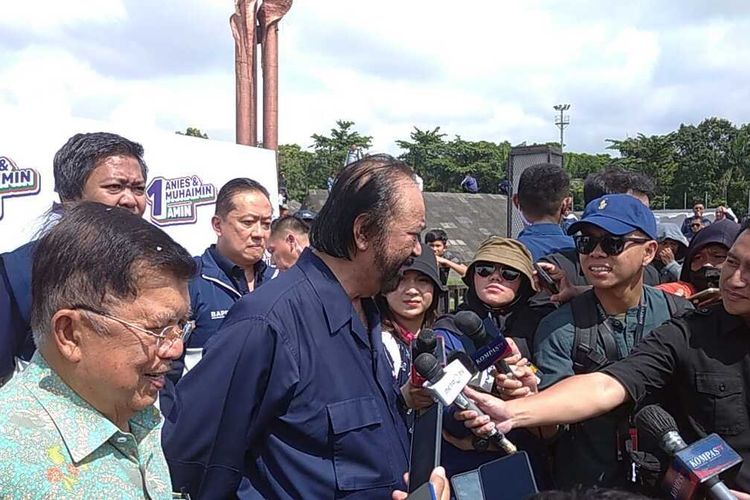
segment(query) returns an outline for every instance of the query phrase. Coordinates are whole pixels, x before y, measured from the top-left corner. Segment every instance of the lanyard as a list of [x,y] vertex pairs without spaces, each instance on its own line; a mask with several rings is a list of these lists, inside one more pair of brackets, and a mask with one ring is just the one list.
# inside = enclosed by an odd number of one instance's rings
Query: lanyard
[[[637,345],[642,338],[645,327],[646,313],[645,299],[642,297],[639,303],[636,315],[636,327],[633,345]],[[609,323],[610,318],[605,312],[598,299],[597,300],[597,309],[600,321],[610,333],[614,335],[614,332]]]

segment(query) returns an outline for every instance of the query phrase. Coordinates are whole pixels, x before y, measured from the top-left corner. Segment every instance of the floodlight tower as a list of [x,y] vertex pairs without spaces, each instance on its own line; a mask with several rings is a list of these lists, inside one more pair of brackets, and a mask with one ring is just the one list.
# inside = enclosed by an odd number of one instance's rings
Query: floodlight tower
[[565,111],[569,110],[571,105],[569,104],[559,104],[554,106],[554,110],[559,111],[559,116],[556,117],[555,123],[560,130],[560,146],[562,151],[564,148],[564,129],[570,124],[569,117],[565,115]]

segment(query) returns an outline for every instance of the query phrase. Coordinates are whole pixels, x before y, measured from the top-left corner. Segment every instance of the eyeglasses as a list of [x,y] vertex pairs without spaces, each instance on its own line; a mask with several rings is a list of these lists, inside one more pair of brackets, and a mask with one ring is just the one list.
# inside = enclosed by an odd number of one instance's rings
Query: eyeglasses
[[157,355],[164,358],[178,340],[186,342],[195,327],[195,321],[181,321],[174,325],[169,325],[161,329],[158,333],[131,323],[115,316],[94,309],[87,306],[75,306],[72,308],[83,310],[88,312],[120,323],[128,327],[156,338],[156,343]]
[[702,224],[698,223],[694,223],[689,226],[692,228],[698,228],[702,227]]
[[503,267],[502,265],[491,263],[479,263],[475,265],[475,270],[476,274],[483,278],[487,278],[497,271],[501,276],[503,280],[510,282],[517,280],[521,274],[521,272],[514,269]]
[[576,249],[579,254],[588,255],[599,245],[604,253],[610,256],[615,256],[620,254],[625,250],[626,242],[632,242],[640,244],[646,243],[652,240],[644,238],[632,237],[606,236],[599,237],[583,235],[576,235],[574,238]]

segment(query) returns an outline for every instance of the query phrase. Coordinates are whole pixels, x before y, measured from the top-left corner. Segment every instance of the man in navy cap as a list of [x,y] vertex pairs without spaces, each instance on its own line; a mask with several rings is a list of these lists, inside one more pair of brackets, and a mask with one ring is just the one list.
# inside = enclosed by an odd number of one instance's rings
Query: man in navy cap
[[[571,375],[596,371],[606,364],[626,357],[641,338],[669,319],[671,315],[690,307],[685,301],[643,284],[644,268],[651,263],[657,252],[657,228],[654,216],[647,206],[632,196],[625,194],[611,194],[595,199],[588,204],[581,220],[569,227],[569,234],[573,235],[582,270],[592,289],[580,295],[542,320],[535,336],[534,360],[543,375],[540,388],[544,389]],[[621,453],[629,436],[628,411],[615,411],[562,430],[555,452],[556,459],[553,469],[557,487],[566,489],[576,485],[623,486],[630,466],[625,453]]]

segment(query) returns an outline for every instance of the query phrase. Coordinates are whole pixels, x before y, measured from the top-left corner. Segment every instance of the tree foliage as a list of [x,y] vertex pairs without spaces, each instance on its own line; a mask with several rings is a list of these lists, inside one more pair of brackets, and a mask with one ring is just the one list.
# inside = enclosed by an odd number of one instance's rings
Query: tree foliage
[[510,147],[509,142],[496,143],[485,141],[467,141],[458,136],[451,141],[446,140],[446,134],[440,132],[440,127],[426,131],[415,127],[410,134],[410,140],[396,140],[397,146],[405,152],[398,156],[413,168],[423,178],[425,191],[455,192],[461,191],[460,182],[466,174],[471,173],[477,179],[481,192],[496,193],[500,182],[505,175]]
[[[677,130],[663,135],[639,135],[622,139],[608,139],[608,149],[619,153],[619,158],[606,154],[591,154],[571,152],[564,153],[564,168],[571,175],[574,200],[581,202],[582,183],[586,176],[612,165],[645,173],[654,179],[658,191],[652,205],[660,207],[682,208],[685,198],[689,207],[693,201],[708,198],[708,205],[728,204],[744,214],[750,188],[750,124],[736,126],[724,119],[710,117],[697,125],[680,125]],[[499,182],[505,177],[511,146],[509,142],[469,141],[458,135],[450,137],[437,126],[429,129],[414,128],[407,138],[397,140],[396,145],[401,151],[398,157],[411,166],[423,178],[425,191],[460,192],[460,181],[469,172],[477,178],[481,192],[497,193]],[[355,144],[366,150],[371,147],[372,137],[357,132],[354,122],[339,120],[327,135],[313,133],[311,146],[306,149],[294,144],[279,147],[279,167],[286,177],[288,190],[292,198],[302,200],[310,189],[325,188],[328,176],[335,176],[343,166],[349,146]]]
[[209,138],[207,134],[202,132],[199,128],[188,127],[185,132],[177,131],[174,133],[181,135],[201,138],[205,139]]
[[366,150],[371,147],[372,137],[363,135],[353,129],[354,125],[353,121],[336,120],[336,127],[330,130],[330,135],[315,134],[311,136],[313,143],[311,147],[313,151],[313,156],[307,172],[310,188],[324,188],[329,177],[335,177],[343,167],[350,146],[354,145]]
[[313,153],[303,150],[298,144],[292,144],[288,145],[280,145],[278,151],[278,159],[279,169],[286,179],[287,192],[290,199],[302,201],[307,194],[310,188],[315,188],[319,186],[310,186],[309,182],[308,171],[314,157]]

